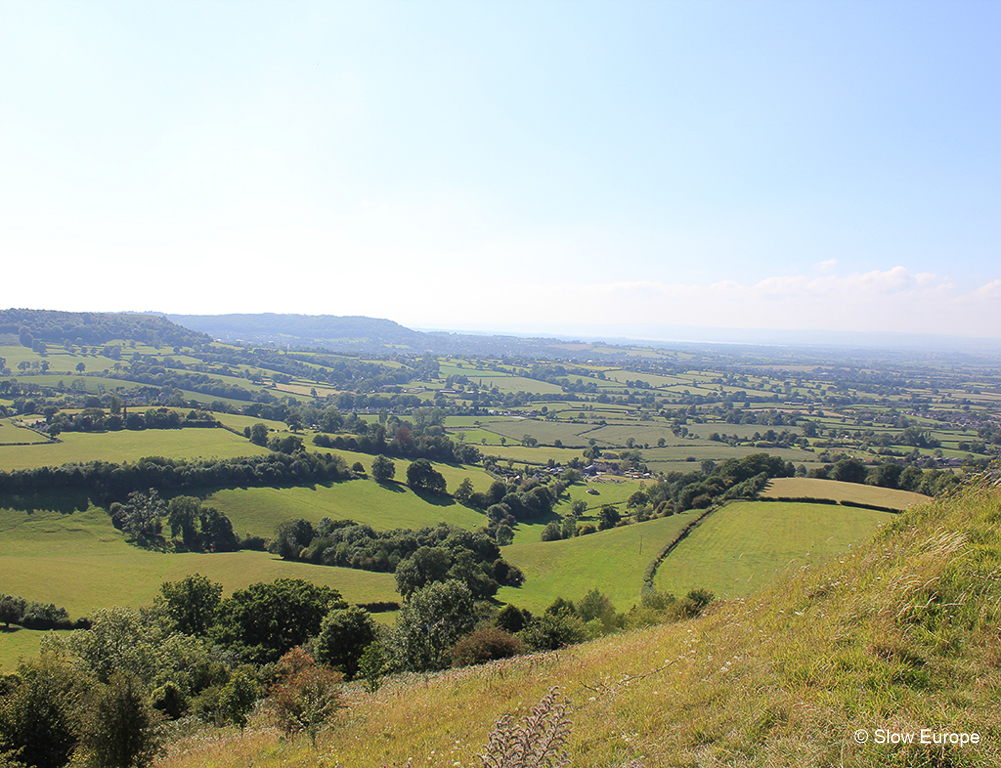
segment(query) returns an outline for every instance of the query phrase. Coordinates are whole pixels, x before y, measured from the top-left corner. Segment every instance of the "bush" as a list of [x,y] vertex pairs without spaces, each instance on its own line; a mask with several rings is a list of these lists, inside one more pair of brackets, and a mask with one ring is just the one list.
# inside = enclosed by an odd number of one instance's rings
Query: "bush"
[[673,606],[673,609],[678,618],[685,619],[695,618],[702,614],[705,608],[711,603],[715,596],[712,592],[706,589],[697,588],[689,591],[684,598]]
[[544,651],[555,650],[574,644],[582,642],[587,638],[587,632],[582,621],[575,615],[565,613],[545,614],[521,632],[521,639],[530,650],[537,651]]
[[519,638],[497,627],[493,627],[477,631],[463,638],[451,649],[450,654],[453,668],[473,665],[517,655],[524,651],[524,644]]
[[273,723],[288,736],[303,732],[307,733],[314,747],[319,730],[327,724],[341,704],[340,692],[341,674],[320,665],[300,646],[288,652],[279,660],[277,678],[268,695],[267,702]]

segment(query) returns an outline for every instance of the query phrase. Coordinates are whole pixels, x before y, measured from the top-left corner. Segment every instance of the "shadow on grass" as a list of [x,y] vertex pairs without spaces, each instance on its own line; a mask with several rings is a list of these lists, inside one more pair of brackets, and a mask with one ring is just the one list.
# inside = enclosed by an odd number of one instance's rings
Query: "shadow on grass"
[[377,485],[383,489],[395,493],[406,493],[406,489],[402,484],[397,481],[389,480],[391,481],[382,481],[376,480]]
[[91,505],[88,495],[84,492],[75,492],[62,491],[57,492],[34,494],[0,494],[0,508],[7,508],[31,514],[37,511],[56,511],[62,514],[69,514],[86,511]]
[[455,500],[450,496],[445,496],[432,493],[422,490],[416,490],[412,489],[415,495],[426,503],[436,506],[444,507],[451,506],[456,504]]

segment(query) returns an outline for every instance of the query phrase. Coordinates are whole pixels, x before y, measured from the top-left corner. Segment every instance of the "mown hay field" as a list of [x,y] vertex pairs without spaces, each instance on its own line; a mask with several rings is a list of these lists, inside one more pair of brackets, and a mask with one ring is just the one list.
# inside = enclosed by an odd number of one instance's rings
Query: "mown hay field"
[[760,495],[764,498],[818,498],[876,505],[900,510],[928,501],[928,497],[908,491],[866,485],[813,478],[777,478],[770,481]]

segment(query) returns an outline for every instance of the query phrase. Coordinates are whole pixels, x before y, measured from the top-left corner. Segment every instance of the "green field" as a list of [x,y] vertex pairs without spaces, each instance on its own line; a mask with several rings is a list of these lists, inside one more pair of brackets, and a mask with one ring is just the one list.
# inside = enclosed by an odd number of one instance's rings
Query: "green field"
[[[200,573],[223,584],[226,594],[258,581],[269,582],[281,577],[302,578],[339,589],[349,602],[393,601],[398,599],[392,574],[387,574],[286,562],[264,552],[162,554],[140,549],[127,543],[121,533],[114,529],[107,514],[101,508],[92,507],[71,513],[40,509],[30,513],[8,508],[0,509],[0,591],[67,608],[72,618],[92,613],[96,609],[119,605],[137,606],[150,604],[163,581],[175,581],[191,573]],[[33,653],[40,633],[0,633],[0,665],[9,667],[19,654]]]
[[471,530],[482,526],[486,522],[483,515],[448,498],[439,500],[429,496],[419,496],[404,485],[395,483],[382,486],[372,480],[353,480],[326,486],[318,485],[313,487],[228,489],[218,491],[207,498],[205,503],[218,509],[232,519],[235,530],[265,537],[273,536],[276,526],[283,521],[301,517],[314,523],[325,517],[333,519],[350,519],[383,530],[403,527],[417,528],[443,521]]
[[10,418],[0,419],[0,446],[9,446],[28,443],[31,444],[48,444],[50,441],[45,437],[30,429],[23,428],[15,425],[14,421],[20,421],[20,419]]
[[98,433],[73,432],[60,434],[60,442],[25,446],[0,446],[0,470],[11,470],[99,460],[111,462],[132,461],[148,456],[165,456],[173,458],[230,458],[268,453],[267,449],[252,444],[247,440],[224,429],[197,428],[168,430],[119,431]]
[[696,516],[686,513],[560,541],[514,544],[502,550],[504,558],[521,568],[526,576],[526,583],[520,588],[503,587],[497,595],[500,600],[540,612],[558,596],[573,600],[580,599],[590,589],[597,588],[609,596],[619,610],[626,610],[639,601],[644,570],[660,549]]
[[805,566],[815,566],[846,552],[854,545],[870,538],[880,526],[893,518],[891,513],[830,505],[795,502],[760,502],[742,501],[729,504],[712,513],[666,557],[658,570],[655,587],[680,595],[695,587],[709,588],[719,597],[737,597],[749,594],[780,575],[794,572]]
[[826,498],[835,500],[869,504],[901,510],[927,501],[928,497],[912,492],[866,485],[811,478],[777,478],[770,481],[760,495],[764,498]]

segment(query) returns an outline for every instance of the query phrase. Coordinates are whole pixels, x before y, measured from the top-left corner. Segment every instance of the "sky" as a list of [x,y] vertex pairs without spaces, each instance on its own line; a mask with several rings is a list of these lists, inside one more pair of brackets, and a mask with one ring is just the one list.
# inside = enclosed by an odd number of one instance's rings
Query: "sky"
[[871,331],[1001,338],[1001,45],[1001,4],[994,2],[823,2],[680,2],[511,0],[320,2],[207,1],[158,3],[0,0],[0,307],[207,314],[271,312],[382,317],[416,328],[655,337],[679,326],[857,333]]

